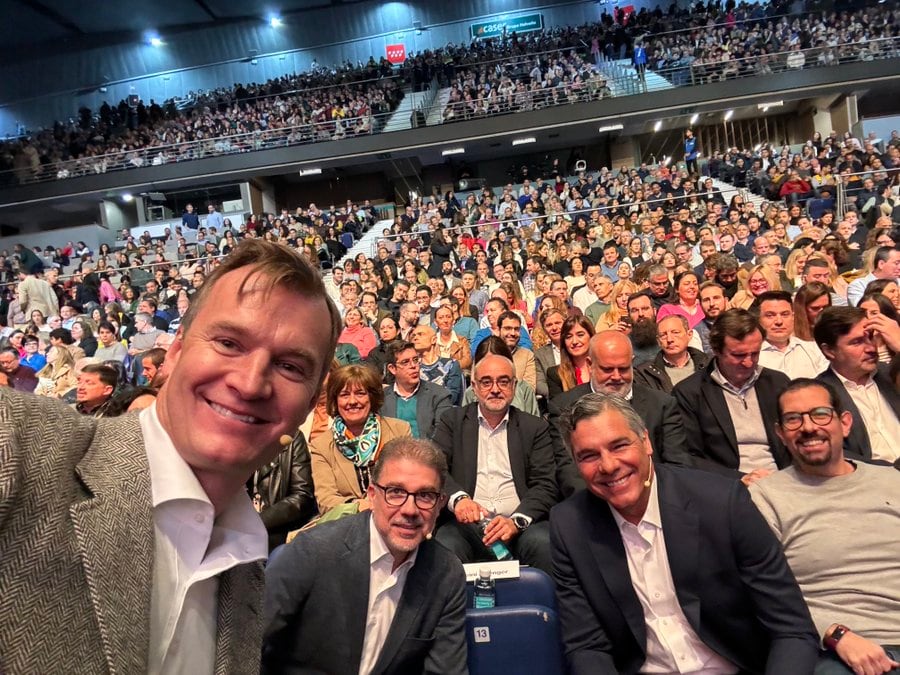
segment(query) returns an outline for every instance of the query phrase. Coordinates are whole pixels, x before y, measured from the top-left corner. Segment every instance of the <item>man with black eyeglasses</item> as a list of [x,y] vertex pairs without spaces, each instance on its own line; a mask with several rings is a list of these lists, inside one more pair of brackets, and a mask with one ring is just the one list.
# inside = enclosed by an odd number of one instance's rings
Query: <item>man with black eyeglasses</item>
[[265,624],[261,672],[265,675],[280,673],[317,673],[378,674],[437,673],[456,675],[467,672],[465,625],[465,575],[458,559],[430,538],[438,515],[446,502],[447,465],[442,452],[427,440],[400,438],[386,443],[373,466],[367,496],[372,510],[318,526],[299,535],[266,567]]
[[[515,367],[509,356],[489,354],[475,364],[472,377],[476,402],[447,412],[439,420],[433,439],[446,453],[450,473],[447,484],[448,512],[436,535],[437,539],[466,563],[493,559],[497,557],[490,547],[500,542],[522,563],[551,572],[548,514],[556,499],[555,467],[549,425],[542,419],[511,407],[516,388]],[[480,523],[486,517],[490,521],[482,530]]]
[[757,481],[749,487],[753,501],[780,540],[824,646],[816,670],[816,675],[839,675],[853,673],[896,673],[900,667],[900,576],[897,572],[897,561],[900,556],[900,513],[894,505],[900,492],[900,474],[892,467],[851,461],[844,456],[843,444],[856,422],[844,407],[836,389],[826,382],[802,378],[793,381],[778,397],[779,421],[775,429],[793,458],[793,466]]
[[423,380],[421,376],[421,359],[413,344],[402,340],[395,340],[387,349],[388,356],[387,369],[394,378],[394,384],[385,389],[384,402],[380,411],[383,416],[398,418],[409,423],[414,437],[419,438],[429,438],[433,435],[436,425],[442,414],[452,406],[452,394],[446,387]]

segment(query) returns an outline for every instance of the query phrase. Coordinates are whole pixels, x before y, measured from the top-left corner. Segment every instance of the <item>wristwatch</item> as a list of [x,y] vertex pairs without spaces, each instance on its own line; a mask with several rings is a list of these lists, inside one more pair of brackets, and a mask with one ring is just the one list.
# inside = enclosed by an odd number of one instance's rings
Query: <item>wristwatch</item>
[[455,510],[458,503],[464,499],[470,499],[469,494],[460,494],[453,500],[450,506],[451,510]]
[[520,514],[516,514],[510,517],[513,523],[517,528],[521,532],[528,528],[530,521],[524,516]]
[[835,651],[837,644],[846,633],[851,632],[849,628],[838,623],[831,632],[823,638],[823,645],[827,651]]

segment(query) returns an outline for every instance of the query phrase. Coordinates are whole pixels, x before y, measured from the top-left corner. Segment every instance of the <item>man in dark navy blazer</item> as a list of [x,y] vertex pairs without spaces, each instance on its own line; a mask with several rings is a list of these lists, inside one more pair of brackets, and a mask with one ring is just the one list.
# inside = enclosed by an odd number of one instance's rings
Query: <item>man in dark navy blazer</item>
[[[816,378],[833,387],[840,399],[842,407],[852,415],[852,426],[844,442],[845,455],[851,459],[892,463],[900,461],[896,445],[900,423],[900,394],[896,389],[886,368],[879,364],[876,336],[897,340],[897,324],[883,315],[869,319],[863,309],[856,307],[828,307],[820,316],[815,328],[815,338],[831,366]],[[881,405],[871,406],[870,401],[877,400]]]
[[551,511],[551,546],[563,640],[570,673],[594,675],[647,672],[755,673],[805,675],[813,673],[818,653],[818,639],[807,608],[779,544],[754,506],[742,482],[689,468],[651,462],[652,447],[643,420],[623,398],[605,394],[587,394],[559,420],[563,436],[588,487]]
[[312,673],[403,675],[410,673],[436,673],[462,675],[467,672],[465,629],[465,575],[458,558],[430,538],[439,512],[446,502],[445,482],[448,470],[442,452],[426,439],[398,438],[385,445],[374,465],[367,495],[372,509],[303,531],[270,563],[266,571],[265,622],[261,672],[265,675]]

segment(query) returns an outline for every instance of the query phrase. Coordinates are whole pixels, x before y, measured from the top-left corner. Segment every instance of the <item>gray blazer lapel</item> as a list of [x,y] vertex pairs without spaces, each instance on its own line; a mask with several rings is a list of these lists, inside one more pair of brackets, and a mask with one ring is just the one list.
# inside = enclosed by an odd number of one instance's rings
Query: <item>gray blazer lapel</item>
[[216,675],[259,673],[263,627],[262,612],[262,601],[264,581],[262,560],[231,568],[221,576],[219,581],[215,670]]
[[75,470],[91,497],[72,503],[70,509],[78,548],[102,640],[102,647],[111,672],[146,672],[148,656],[150,607],[155,540],[152,513],[149,470],[139,423],[136,417],[131,416],[99,425],[93,444]]

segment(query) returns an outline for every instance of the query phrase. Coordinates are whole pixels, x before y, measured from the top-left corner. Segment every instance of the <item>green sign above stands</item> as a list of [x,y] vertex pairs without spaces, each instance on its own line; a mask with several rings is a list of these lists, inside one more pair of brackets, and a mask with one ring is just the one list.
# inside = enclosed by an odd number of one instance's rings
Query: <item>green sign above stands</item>
[[507,34],[539,31],[543,29],[543,16],[540,12],[516,17],[475,23],[470,25],[470,31],[473,39],[483,39],[501,37],[505,29]]

